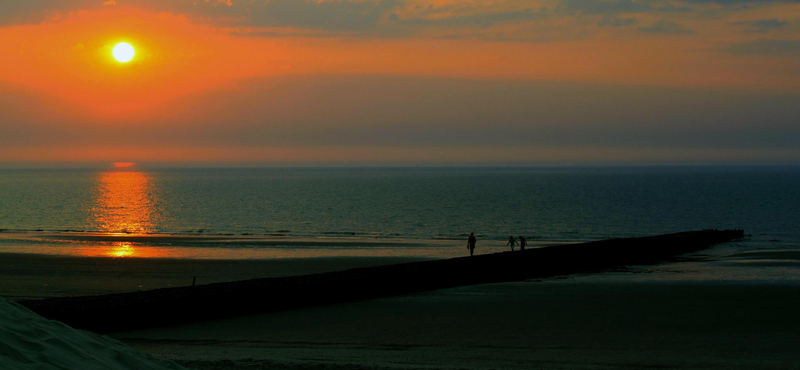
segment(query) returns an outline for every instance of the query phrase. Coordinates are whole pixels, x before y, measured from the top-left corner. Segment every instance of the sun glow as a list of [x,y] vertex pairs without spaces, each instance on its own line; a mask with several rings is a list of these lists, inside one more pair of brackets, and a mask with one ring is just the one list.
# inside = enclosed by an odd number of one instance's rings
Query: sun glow
[[134,50],[133,46],[126,42],[122,42],[115,45],[112,51],[112,56],[113,54],[114,59],[121,63],[126,63],[132,60],[135,54],[135,50]]

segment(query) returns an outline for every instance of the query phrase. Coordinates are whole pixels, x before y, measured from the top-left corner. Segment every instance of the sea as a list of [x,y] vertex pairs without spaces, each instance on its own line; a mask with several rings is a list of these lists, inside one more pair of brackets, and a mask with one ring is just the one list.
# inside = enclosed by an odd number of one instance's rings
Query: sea
[[625,237],[644,236],[703,229],[745,229],[749,249],[778,249],[800,247],[800,166],[739,167],[735,166],[646,167],[326,168],[152,168],[132,166],[125,168],[41,169],[0,169],[0,252],[108,256],[204,258],[242,258],[394,254],[448,257],[457,246],[460,254],[468,234],[475,233],[483,252],[504,249],[509,238],[523,236],[534,246]]

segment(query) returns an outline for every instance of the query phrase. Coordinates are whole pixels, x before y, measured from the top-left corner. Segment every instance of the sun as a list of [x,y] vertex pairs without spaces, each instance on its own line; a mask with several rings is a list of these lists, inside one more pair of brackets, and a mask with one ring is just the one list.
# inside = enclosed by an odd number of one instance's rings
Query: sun
[[133,46],[126,42],[122,42],[115,45],[112,51],[112,56],[113,54],[114,59],[121,63],[126,63],[132,60],[135,54],[135,50],[134,50]]

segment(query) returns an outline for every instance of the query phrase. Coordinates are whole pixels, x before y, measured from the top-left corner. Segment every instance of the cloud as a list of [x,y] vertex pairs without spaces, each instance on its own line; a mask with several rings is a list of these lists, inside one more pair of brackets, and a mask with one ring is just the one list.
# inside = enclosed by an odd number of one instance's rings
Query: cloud
[[742,32],[751,33],[767,33],[773,30],[779,29],[785,27],[789,22],[773,18],[774,19],[765,19],[749,21],[742,21],[732,22],[729,24],[736,26],[747,26]]
[[653,6],[647,2],[628,0],[604,1],[606,0],[562,0],[559,5],[568,11],[577,12],[584,14],[594,14],[599,15],[608,14],[631,13],[640,13],[652,10]]
[[692,12],[694,8],[684,5],[677,5],[660,1],[644,1],[622,0],[561,0],[560,7],[567,12],[576,12],[587,15],[604,15],[627,14],[662,13],[679,13]]
[[800,3],[800,0],[681,0],[686,3],[705,4],[715,4],[725,6],[739,5],[746,4],[759,4],[782,3]]
[[35,0],[5,0],[0,2],[0,25],[29,24],[39,23],[49,18],[58,17],[69,12],[97,7],[102,5],[99,1],[93,0],[61,0],[57,1]]
[[[604,32],[625,32],[624,28],[661,19],[661,23],[639,28],[640,34],[687,34],[726,24],[719,17],[724,10],[738,10],[800,2],[799,0],[490,0],[451,1],[405,0],[108,0],[10,0],[0,2],[0,24],[27,24],[71,17],[83,10],[96,10],[104,8],[137,9],[186,16],[190,21],[224,29],[237,36],[284,37],[359,37],[498,40],[535,42],[586,39],[599,31],[595,27],[618,27],[620,31],[608,30]],[[744,32],[763,32],[773,29],[769,24],[752,23]],[[701,17],[708,12],[716,12],[718,18]],[[675,21],[686,22],[686,26],[674,26]]]
[[760,39],[757,40],[739,43],[728,46],[723,51],[733,54],[746,55],[778,56],[787,57],[796,57],[800,56],[800,39],[796,40],[776,39]]
[[402,3],[398,0],[349,1],[278,0],[273,0],[263,3],[250,2],[243,6],[249,15],[248,24],[255,26],[287,26],[303,28],[338,30],[363,30],[371,28],[391,10],[396,8]]
[[692,34],[695,32],[678,23],[670,21],[661,20],[656,22],[653,26],[649,27],[639,27],[637,30],[640,32],[652,34],[662,34],[681,35]]
[[481,9],[474,9],[471,14],[456,15],[443,17],[422,17],[414,15],[410,18],[405,20],[395,19],[405,24],[443,27],[460,27],[473,26],[485,28],[493,26],[500,23],[509,22],[524,22],[543,18],[548,15],[546,9],[539,9],[526,8],[495,12],[482,12]]
[[617,17],[605,15],[596,25],[600,26],[624,27],[634,25],[638,23],[638,19],[631,17]]
[[691,7],[683,5],[679,6],[668,3],[655,8],[660,13],[685,13],[692,12],[695,10]]
[[171,12],[175,14],[188,14],[203,20],[218,23],[245,26],[288,26],[304,28],[340,30],[362,30],[371,27],[389,11],[401,5],[401,0],[330,0],[326,1],[306,0],[234,1],[204,1],[182,0],[161,1],[151,0],[61,0],[57,1],[29,0],[21,1],[0,1],[0,24],[16,24],[37,23],[49,18],[67,15],[74,11],[96,9],[112,5],[140,7]]

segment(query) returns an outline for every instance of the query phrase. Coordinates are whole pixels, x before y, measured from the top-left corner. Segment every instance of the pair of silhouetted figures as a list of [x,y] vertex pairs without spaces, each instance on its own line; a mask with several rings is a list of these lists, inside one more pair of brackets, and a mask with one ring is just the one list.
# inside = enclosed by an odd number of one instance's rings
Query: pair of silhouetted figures
[[[515,240],[513,236],[510,236],[509,242],[506,244],[511,247],[512,253],[515,249],[515,245],[520,244],[520,250],[524,250],[527,243],[526,239],[522,236],[519,236],[519,241]],[[473,233],[470,233],[467,246],[471,256],[473,255],[477,240]]]
[[515,240],[513,236],[510,236],[509,240],[507,244],[511,247],[511,249],[512,253],[515,249],[515,245],[518,244],[520,245],[520,250],[524,250],[527,245],[527,241],[526,240],[523,236],[519,236],[519,241]]

